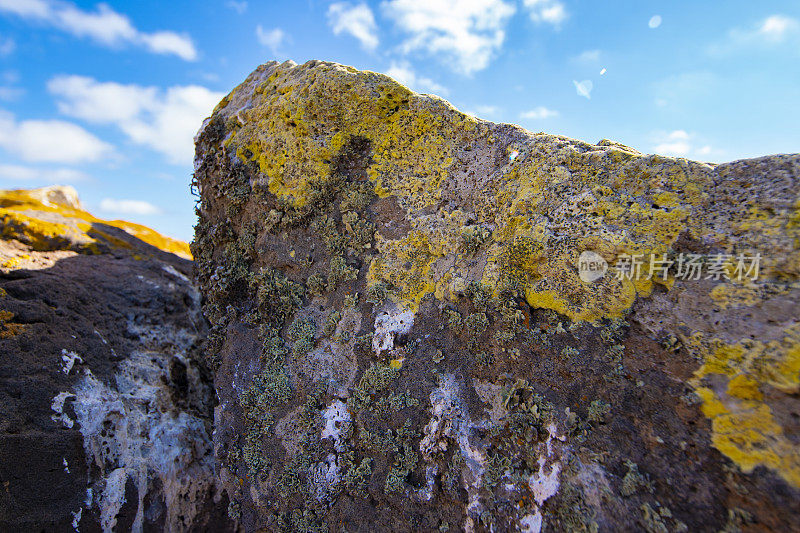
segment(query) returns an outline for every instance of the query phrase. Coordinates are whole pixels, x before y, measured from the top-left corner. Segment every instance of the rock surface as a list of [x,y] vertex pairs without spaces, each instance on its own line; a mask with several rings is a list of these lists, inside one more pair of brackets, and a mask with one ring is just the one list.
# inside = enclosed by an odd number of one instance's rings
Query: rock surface
[[232,530],[224,495],[218,490],[211,437],[214,400],[211,376],[198,357],[208,327],[200,314],[200,295],[190,281],[192,262],[147,243],[189,256],[187,246],[133,223],[100,221],[84,211],[73,188],[52,187],[28,191],[0,191],[0,213],[3,238],[0,242],[0,512],[0,531],[144,531]]
[[[459,112],[440,98],[415,94],[385,76],[328,62],[263,64],[221,102],[198,135],[195,175],[201,198],[193,252],[209,322],[208,360],[216,369],[215,448],[232,515],[248,531],[784,531],[800,529],[800,214],[800,155],[779,155],[716,165],[646,154],[607,140],[594,144],[483,121]],[[701,264],[701,276],[686,275],[690,264]]]

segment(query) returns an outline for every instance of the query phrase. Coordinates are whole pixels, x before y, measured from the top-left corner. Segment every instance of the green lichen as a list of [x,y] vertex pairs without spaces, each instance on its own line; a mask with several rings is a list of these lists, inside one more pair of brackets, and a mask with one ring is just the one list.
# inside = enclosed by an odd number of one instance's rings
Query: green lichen
[[447,326],[458,335],[462,334],[463,323],[463,319],[461,314],[457,310],[449,309],[445,309],[444,313]]
[[367,288],[366,301],[376,306],[381,306],[388,297],[388,288],[386,284],[382,282],[378,282],[371,285]]
[[313,319],[309,317],[303,317],[295,320],[287,331],[288,338],[293,341],[292,352],[295,357],[299,357],[307,355],[313,349],[315,345],[316,325]]
[[657,511],[647,503],[643,503],[640,508],[642,513],[641,522],[647,533],[668,533],[672,532],[681,533],[686,532],[688,529],[684,523],[673,519],[672,512],[667,508],[659,505]]
[[341,312],[335,311],[328,315],[323,330],[323,335],[329,337],[334,334],[341,319]]
[[311,231],[315,232],[325,244],[328,252],[333,255],[340,255],[344,253],[347,247],[347,239],[338,231],[336,221],[333,217],[326,215],[322,215],[315,218],[310,226]]
[[345,294],[343,301],[343,307],[347,309],[351,309],[356,307],[357,303],[358,303],[359,293],[353,294]]
[[250,288],[255,294],[261,321],[271,324],[281,324],[293,315],[296,310],[300,308],[305,292],[303,286],[290,280],[275,269],[269,268],[260,270],[256,273],[252,273],[249,277]]
[[229,500],[227,511],[228,517],[237,522],[241,520],[241,503],[235,499]]
[[239,404],[242,409],[246,425],[242,455],[252,477],[264,476],[270,467],[270,461],[264,453],[263,441],[271,436],[270,431],[274,422],[274,412],[276,408],[285,404],[291,397],[291,390],[288,376],[282,370],[268,369],[255,376],[251,384],[239,397]]
[[561,359],[567,360],[581,356],[580,355],[580,351],[575,348],[570,346],[565,348],[561,350],[560,355]]
[[357,279],[359,270],[348,265],[344,258],[340,256],[336,256],[331,258],[329,272],[327,279],[327,284],[328,290],[334,290],[339,284]]
[[620,488],[620,493],[624,496],[629,497],[641,490],[653,491],[653,486],[648,477],[640,473],[638,469],[638,464],[626,459],[625,464],[628,470],[622,480]]
[[483,244],[486,243],[492,233],[488,229],[478,226],[472,225],[464,228],[461,233],[462,247],[465,255],[470,256],[475,255]]
[[372,402],[374,396],[388,389],[397,378],[400,371],[387,364],[379,363],[374,363],[364,371],[353,394],[348,400],[348,409],[353,412],[357,412],[361,410]]
[[372,242],[374,230],[374,225],[370,222],[359,218],[358,213],[349,210],[342,215],[342,221],[348,241],[348,247],[357,252],[370,247]]
[[367,488],[367,484],[373,472],[372,459],[368,458],[362,459],[358,466],[355,466],[351,458],[345,460],[350,465],[344,477],[344,481],[345,489],[349,495],[356,497],[364,498],[368,498]]
[[354,183],[342,193],[342,199],[339,208],[341,213],[354,212],[361,212],[373,202],[377,197],[374,191],[374,186],[368,183]]
[[495,303],[492,288],[479,282],[472,281],[467,286],[466,295],[472,302],[476,310],[483,312],[493,309]]
[[308,293],[313,296],[319,296],[325,294],[327,290],[327,284],[325,278],[318,273],[313,273],[308,279],[306,283],[308,288]]
[[601,424],[605,422],[607,417],[611,410],[610,404],[606,403],[599,399],[596,399],[590,403],[587,417],[588,421],[595,424]]
[[384,490],[388,493],[399,492],[405,487],[407,478],[411,471],[413,471],[417,464],[419,459],[418,448],[418,442],[415,445],[415,440],[418,441],[418,434],[411,426],[410,420],[406,420],[404,424],[393,433],[390,447],[385,448],[394,459],[384,483]]
[[548,502],[552,514],[547,521],[549,527],[556,531],[566,531],[578,533],[597,533],[600,529],[596,519],[596,511],[587,503],[582,488],[569,481],[562,483],[553,506]]

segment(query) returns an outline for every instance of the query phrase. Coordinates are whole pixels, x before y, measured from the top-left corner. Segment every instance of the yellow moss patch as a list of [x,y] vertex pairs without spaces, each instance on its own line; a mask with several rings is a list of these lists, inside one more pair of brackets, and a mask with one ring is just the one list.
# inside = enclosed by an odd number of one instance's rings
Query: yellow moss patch
[[371,285],[381,280],[395,289],[393,296],[409,306],[415,312],[421,300],[428,294],[434,292],[436,285],[429,275],[432,263],[439,257],[435,252],[435,246],[423,231],[413,230],[406,238],[399,240],[379,240],[378,247],[381,255],[372,260],[368,273],[368,281]]
[[123,240],[114,237],[98,228],[99,223],[121,229],[143,241],[162,250],[190,259],[191,257],[188,244],[162,235],[142,225],[118,220],[108,221],[96,218],[88,212],[65,205],[46,203],[35,197],[37,191],[14,190],[12,191],[0,191],[0,221],[3,238],[18,240],[29,245],[35,250],[43,251],[70,247],[74,247],[91,252],[97,252],[97,237],[113,246],[124,248],[132,247]]
[[800,487],[800,449],[784,436],[781,426],[774,420],[770,408],[763,402],[732,399],[730,409],[709,389],[704,387],[696,390],[704,401],[702,409],[705,416],[712,420],[712,445],[734,462],[746,473],[750,473],[757,466],[762,465],[774,470],[793,486]]
[[[77,229],[69,225],[55,222],[50,222],[34,216],[4,208],[0,208],[0,220],[4,239],[15,239],[31,246],[34,250],[41,251],[55,249],[71,242],[75,242],[86,245],[90,243],[92,239],[84,235]],[[32,214],[36,212],[27,211]]]
[[16,316],[12,312],[5,310],[0,310],[0,339],[5,339],[13,337],[25,331],[27,325],[10,322]]
[[171,253],[187,259],[192,259],[188,243],[165,236],[145,226],[130,222],[118,220],[102,222],[123,230],[142,241],[163,251]]
[[711,298],[718,307],[723,310],[733,307],[734,308],[755,305],[762,301],[762,292],[759,287],[752,285],[738,285],[729,281],[717,285],[710,293]]
[[[284,63],[255,92],[253,105],[237,113],[241,120],[225,145],[242,160],[255,161],[267,179],[270,192],[298,207],[307,205],[311,179],[325,178],[331,171],[331,161],[353,136],[371,140],[372,160],[367,172],[379,196],[397,195],[407,207],[420,208],[435,204],[441,197],[441,185],[453,163],[452,142],[447,133],[465,119],[414,107],[419,98],[385,76],[373,73],[363,73],[333,65],[327,65],[325,74],[299,82],[291,73],[291,67]],[[226,100],[236,100],[238,91],[250,91],[247,82],[236,89]],[[353,83],[356,76],[369,78],[369,85]],[[350,79],[352,90],[342,91]]]
[[1,267],[5,269],[15,269],[17,268],[26,261],[30,259],[30,255],[26,254],[22,254],[22,255],[11,258],[6,260],[2,263]]
[[731,379],[728,383],[727,394],[731,396],[746,400],[762,400],[763,396],[760,391],[757,382],[749,376],[742,374],[740,374]]
[[702,366],[695,374],[698,379],[713,374],[718,374],[731,377],[740,373],[750,376],[757,382],[769,385],[785,393],[791,394],[800,391],[800,324],[796,324],[786,329],[784,338],[766,343],[757,340],[745,339],[736,344],[716,343]]
[[[746,339],[734,344],[712,341],[703,365],[690,382],[703,401],[702,409],[705,416],[712,420],[712,444],[747,473],[758,465],[762,465],[774,470],[790,483],[800,488],[800,449],[785,436],[783,429],[774,418],[770,407],[764,396],[765,386],[787,394],[796,394],[800,388],[800,324],[787,328],[783,339],[767,343]],[[703,384],[707,378],[727,383],[724,394],[718,393]]]

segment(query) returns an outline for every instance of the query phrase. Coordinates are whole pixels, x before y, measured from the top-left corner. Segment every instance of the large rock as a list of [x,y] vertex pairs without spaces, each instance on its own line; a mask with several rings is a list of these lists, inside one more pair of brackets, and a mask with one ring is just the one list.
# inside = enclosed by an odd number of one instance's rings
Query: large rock
[[191,262],[163,249],[189,256],[186,245],[138,225],[117,221],[102,221],[83,211],[73,188],[54,187],[29,191],[0,191],[0,218],[3,238],[0,242],[0,501],[0,531],[143,531],[231,530],[233,525],[227,518],[227,500],[218,489],[211,438],[214,398],[210,374],[198,357],[207,328],[200,312],[200,295],[190,282]]
[[[800,526],[800,284],[799,155],[780,155],[716,165],[646,154],[608,140],[593,144],[483,121],[459,112],[440,98],[415,94],[386,76],[327,62],[263,64],[221,102],[197,137],[196,178],[201,200],[193,252],[210,325],[208,360],[216,369],[215,448],[232,515],[248,530],[337,531],[621,531],[797,530]],[[686,269],[703,258],[699,280]]]

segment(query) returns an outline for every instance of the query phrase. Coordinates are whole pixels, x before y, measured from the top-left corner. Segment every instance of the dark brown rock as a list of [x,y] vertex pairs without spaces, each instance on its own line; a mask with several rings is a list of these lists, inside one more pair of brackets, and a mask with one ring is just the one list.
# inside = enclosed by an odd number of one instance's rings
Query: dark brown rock
[[[197,138],[196,179],[202,197],[193,251],[210,326],[208,360],[217,370],[216,452],[233,514],[248,531],[784,531],[800,529],[800,418],[799,205],[800,155],[779,155],[718,165],[644,154],[609,140],[594,144],[476,120],[437,98],[415,94],[384,76],[328,62],[263,64],[221,102]],[[690,254],[702,255],[704,272],[698,280],[677,271]],[[759,276],[736,276],[737,260],[754,263],[761,253]],[[641,276],[627,276],[623,263],[646,256]],[[674,262],[663,278],[649,258]],[[716,257],[727,270],[713,274]]]
[[[52,190],[2,192],[1,198],[5,240],[0,241],[0,307],[2,315],[0,346],[0,530],[7,531],[209,531],[233,530],[227,518],[227,500],[218,487],[211,444],[214,398],[211,375],[198,358],[207,328],[200,312],[200,295],[190,282],[192,262],[163,251],[112,225],[94,219],[87,230],[85,222],[90,216],[68,200],[76,195]],[[148,236],[179,246],[149,230]]]

